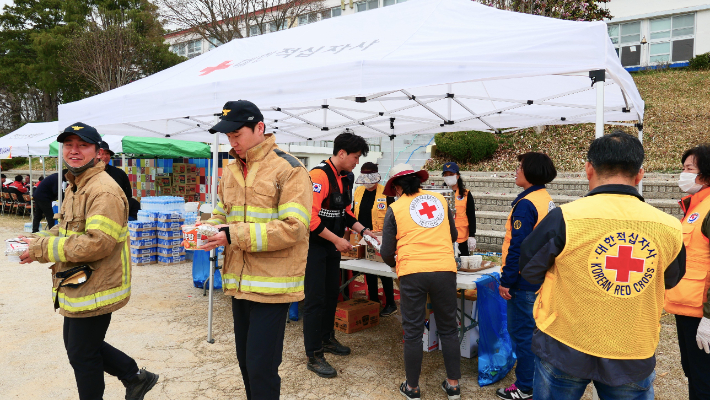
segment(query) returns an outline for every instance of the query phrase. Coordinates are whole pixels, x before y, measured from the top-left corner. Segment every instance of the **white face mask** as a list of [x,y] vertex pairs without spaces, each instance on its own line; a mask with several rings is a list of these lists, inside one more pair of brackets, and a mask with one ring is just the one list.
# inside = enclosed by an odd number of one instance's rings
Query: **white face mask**
[[377,183],[372,183],[374,184],[365,184],[363,185],[367,188],[366,189],[370,190],[376,187],[377,185]]
[[447,176],[443,177],[443,179],[446,185],[451,187],[457,184],[457,178],[454,174],[454,176]]
[[698,174],[684,172],[680,174],[678,184],[681,190],[689,194],[694,194],[698,192],[702,188],[703,184],[697,184],[695,181]]

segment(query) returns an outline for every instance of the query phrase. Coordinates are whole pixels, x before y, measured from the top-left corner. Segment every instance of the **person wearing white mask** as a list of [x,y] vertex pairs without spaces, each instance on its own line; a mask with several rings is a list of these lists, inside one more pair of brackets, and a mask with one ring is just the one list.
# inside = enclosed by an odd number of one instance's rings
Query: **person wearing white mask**
[[679,284],[666,292],[664,309],[668,312],[676,315],[676,321],[682,368],[688,380],[689,400],[710,399],[710,333],[710,290],[710,247],[707,242],[710,235],[710,144],[704,144],[687,150],[682,157],[683,171],[680,175],[678,183],[681,190],[689,194],[679,202],[685,216],[681,220],[684,244],[686,249],[686,272]]
[[443,168],[443,182],[455,192],[455,205],[456,211],[455,220],[455,224],[458,233],[458,237],[457,241],[459,249],[460,255],[464,256],[468,256],[474,252],[476,248],[476,238],[475,240],[476,227],[475,204],[471,192],[465,189],[465,185],[460,176],[458,165],[454,162],[446,162]]
[[[383,194],[384,186],[379,183],[381,179],[377,164],[368,161],[362,165],[356,184],[360,184],[355,191],[353,205],[353,211],[359,223],[375,232],[381,232],[383,227],[384,219],[387,209],[394,199]],[[394,295],[393,280],[388,277],[379,277],[382,282],[383,291],[385,296],[385,306],[380,313],[381,317],[390,316],[397,311]],[[378,288],[378,275],[364,274],[368,289],[369,299],[379,303]]]

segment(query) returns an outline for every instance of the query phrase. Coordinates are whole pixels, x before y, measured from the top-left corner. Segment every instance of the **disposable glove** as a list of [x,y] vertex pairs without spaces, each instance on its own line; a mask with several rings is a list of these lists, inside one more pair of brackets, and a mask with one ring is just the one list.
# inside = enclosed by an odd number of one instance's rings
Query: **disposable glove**
[[473,253],[476,249],[476,241],[475,237],[469,237],[468,240],[468,244],[469,252]]
[[460,250],[458,245],[459,244],[454,242],[453,244],[454,252],[454,257],[459,257],[460,255]]
[[710,319],[703,317],[700,322],[697,332],[696,337],[696,341],[700,349],[705,351],[706,353],[710,354]]

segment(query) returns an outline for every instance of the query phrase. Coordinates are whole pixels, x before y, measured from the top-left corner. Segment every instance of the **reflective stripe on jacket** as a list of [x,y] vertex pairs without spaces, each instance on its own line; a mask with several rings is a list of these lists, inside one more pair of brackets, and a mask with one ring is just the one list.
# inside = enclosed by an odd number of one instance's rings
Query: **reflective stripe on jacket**
[[[382,231],[385,216],[387,209],[387,197],[383,194],[384,186],[380,184],[377,184],[375,198],[371,212],[372,224],[372,231]],[[359,218],[360,205],[364,194],[367,189],[363,184],[355,189],[353,209],[356,218]]]
[[[308,172],[296,158],[278,148],[273,135],[269,134],[262,143],[247,151],[246,160],[247,175],[244,179],[242,164],[234,160],[224,169],[218,189],[220,201],[215,207],[208,224],[229,224],[231,245],[225,251],[225,262],[223,272],[223,286],[225,293],[236,298],[265,303],[285,303],[303,300],[305,268],[309,242],[309,229],[312,200],[312,186]],[[236,154],[231,150],[230,155],[236,158]]]
[[57,289],[61,279],[55,278],[51,297],[58,304],[61,315],[72,317],[87,317],[105,314],[118,310],[129,301],[131,290],[131,268],[127,237],[128,202],[122,190],[110,176],[104,172],[104,162],[98,163],[77,177],[67,173],[70,184],[66,191],[66,195],[59,213],[59,223],[50,230],[37,233],[30,247],[30,255],[39,262],[54,262],[51,268],[53,275],[87,263],[91,268],[93,273],[85,283],[75,288],[64,287]]
[[692,206],[687,210],[681,221],[683,233],[683,239],[686,249],[686,272],[681,281],[673,288],[666,291],[665,304],[664,308],[669,313],[700,318],[703,317],[703,305],[708,302],[708,289],[710,285],[710,241],[701,231],[702,225],[710,210],[710,189],[706,189],[690,197]]

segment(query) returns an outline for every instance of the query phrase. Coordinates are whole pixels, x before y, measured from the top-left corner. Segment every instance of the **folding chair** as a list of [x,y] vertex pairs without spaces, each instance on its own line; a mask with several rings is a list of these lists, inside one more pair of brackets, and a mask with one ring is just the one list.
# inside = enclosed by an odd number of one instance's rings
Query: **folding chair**
[[23,208],[24,206],[23,216],[30,215],[31,215],[32,208],[33,204],[31,196],[28,194],[23,194],[24,203]]
[[5,213],[7,209],[12,207],[12,201],[9,193],[7,192],[2,192],[2,196],[0,205],[3,214]]
[[10,195],[12,199],[12,207],[11,212],[15,213],[14,214],[19,216],[19,210],[21,202],[19,200],[16,194],[14,193],[10,193]]

